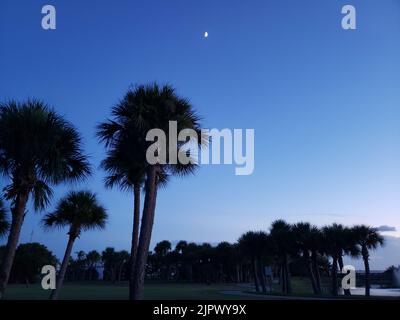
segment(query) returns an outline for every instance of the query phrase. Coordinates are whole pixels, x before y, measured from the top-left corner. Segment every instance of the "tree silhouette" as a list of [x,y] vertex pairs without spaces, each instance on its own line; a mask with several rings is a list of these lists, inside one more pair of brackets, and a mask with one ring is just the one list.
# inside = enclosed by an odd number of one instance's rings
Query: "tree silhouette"
[[24,219],[27,201],[31,195],[36,210],[40,210],[46,207],[52,195],[51,185],[55,185],[67,181],[75,181],[83,179],[90,173],[89,166],[86,158],[82,153],[80,136],[72,125],[40,101],[32,100],[23,103],[11,102],[0,104],[0,172],[10,180],[10,184],[6,187],[5,192],[6,199],[11,201],[12,220],[4,258],[0,270],[0,298],[4,295]]
[[80,191],[78,192],[71,192],[64,198],[59,201],[54,212],[47,214],[43,220],[43,223],[46,228],[56,228],[69,227],[69,237],[66,249],[57,281],[56,289],[52,291],[50,298],[53,300],[58,299],[59,293],[62,287],[69,260],[75,240],[79,237],[82,232],[94,229],[104,229],[106,224],[107,216],[105,209],[98,203],[95,194],[88,191]]
[[365,295],[370,297],[370,276],[369,255],[369,251],[374,250],[380,246],[384,245],[384,238],[380,235],[376,229],[365,225],[357,225],[351,229],[357,242],[360,247],[365,269]]
[[[175,175],[182,176],[193,172],[196,166],[192,160],[187,163],[182,163],[180,155],[191,156],[187,150],[181,149],[187,142],[176,142],[168,139],[169,135],[170,121],[176,121],[178,133],[184,129],[191,129],[200,134],[199,119],[188,100],[177,95],[174,89],[168,85],[161,87],[156,84],[144,86],[139,86],[127,93],[121,103],[114,107],[112,113],[113,119],[99,126],[98,135],[108,148],[119,154],[125,154],[117,150],[132,150],[128,152],[127,159],[135,158],[135,162],[140,164],[138,172],[145,173],[145,196],[136,259],[134,268],[131,299],[142,299],[146,262],[148,254],[154,219],[158,187],[164,176]],[[166,145],[160,147],[157,151],[159,156],[163,151],[167,155],[177,152],[176,164],[168,156],[167,163],[160,161],[153,163],[148,163],[146,157],[148,148],[153,144],[145,139],[150,129],[161,129],[166,135]],[[201,146],[203,142],[201,138],[198,142]]]
[[0,199],[0,238],[4,237],[7,233],[9,229],[9,223],[7,219],[7,212],[4,206],[2,199]]
[[289,263],[290,256],[297,253],[295,238],[295,234],[294,233],[291,225],[287,223],[283,220],[276,220],[271,224],[270,233],[273,242],[275,254],[279,265],[280,265],[281,277],[282,292],[289,295],[292,291],[290,270]]

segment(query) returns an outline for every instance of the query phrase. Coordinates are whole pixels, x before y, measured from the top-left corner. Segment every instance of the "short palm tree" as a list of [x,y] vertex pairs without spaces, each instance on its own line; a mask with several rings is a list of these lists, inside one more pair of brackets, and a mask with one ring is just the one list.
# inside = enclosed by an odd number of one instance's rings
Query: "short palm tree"
[[356,239],[357,243],[360,247],[365,269],[365,295],[370,297],[370,276],[369,255],[369,251],[377,248],[380,246],[384,245],[384,239],[379,233],[376,228],[374,228],[364,225],[357,225],[351,229]]
[[7,213],[2,200],[0,198],[0,238],[1,238],[6,235],[9,229],[9,223],[7,219]]
[[[200,134],[199,119],[188,100],[177,95],[174,89],[170,85],[161,86],[155,84],[144,86],[140,86],[128,91],[124,98],[112,111],[113,119],[99,125],[98,130],[98,135],[101,141],[105,143],[111,155],[116,155],[118,159],[117,164],[122,170],[117,169],[117,173],[122,172],[124,181],[128,172],[134,172],[136,176],[145,181],[145,196],[134,270],[132,276],[131,299],[141,299],[143,290],[146,262],[149,250],[156,205],[157,190],[164,177],[171,175],[184,175],[193,173],[196,166],[192,161],[188,163],[181,163],[179,154],[185,152],[181,148],[185,143],[169,141],[169,129],[170,121],[176,121],[178,133],[184,129],[191,129]],[[167,155],[174,152],[178,153],[177,162],[173,165],[172,161],[149,163],[146,158],[147,151],[153,143],[146,140],[147,133],[153,129],[161,129],[166,135],[166,150],[161,150]],[[198,143],[201,145],[206,142],[199,138]],[[129,177],[129,186],[133,182]]]
[[62,117],[39,101],[31,100],[23,103],[11,102],[0,104],[0,172],[9,179],[10,183],[5,190],[6,199],[11,201],[12,222],[3,261],[0,270],[0,298],[3,297],[9,277],[25,214],[28,199],[32,197],[36,210],[41,210],[48,204],[52,195],[51,186],[68,181],[76,181],[84,178],[91,172],[86,158],[82,153],[80,136],[74,127]]
[[88,270],[88,279],[91,280],[92,280],[95,272],[95,269],[97,265],[101,260],[101,256],[100,253],[95,250],[91,250],[93,251],[88,252],[86,256],[86,262]]
[[310,240],[309,244],[311,253],[311,258],[312,268],[315,278],[317,289],[317,293],[321,295],[322,289],[321,283],[320,268],[319,261],[324,253],[323,239],[323,235],[322,231],[318,228],[314,226],[313,226],[310,231],[309,238],[310,236]]
[[257,292],[260,292],[260,286],[263,293],[266,294],[266,280],[263,268],[263,260],[266,256],[271,254],[271,240],[268,234],[262,231],[257,232],[249,231],[241,236],[238,241],[239,250],[241,251],[243,256],[249,258],[251,262],[254,281],[255,283],[255,288]]
[[282,292],[286,294],[291,294],[292,289],[291,282],[291,277],[290,273],[289,260],[291,256],[297,253],[296,247],[295,236],[292,226],[283,220],[277,220],[272,223],[270,230],[270,233],[272,240],[276,257],[278,262],[280,266],[281,274],[281,278]]
[[93,229],[104,229],[107,218],[106,210],[99,204],[95,194],[87,191],[80,191],[78,192],[71,192],[64,198],[59,201],[54,212],[47,214],[43,220],[43,223],[46,228],[61,228],[66,226],[69,227],[69,238],[57,281],[56,289],[52,291],[50,298],[54,300],[57,299],[62,286],[70,257],[75,240],[80,236],[81,232]]
[[322,229],[323,235],[323,246],[326,254],[332,258],[331,279],[332,277],[332,295],[338,295],[338,264],[342,269],[342,259],[343,249],[345,245],[347,237],[347,233],[346,229],[343,225],[334,223],[333,225],[326,226]]
[[296,243],[302,257],[305,265],[308,271],[309,276],[313,290],[314,294],[320,293],[317,280],[317,276],[314,269],[311,258],[312,252],[315,247],[314,240],[315,242],[315,231],[316,227],[311,225],[310,223],[301,222],[296,224],[292,226],[295,237]]

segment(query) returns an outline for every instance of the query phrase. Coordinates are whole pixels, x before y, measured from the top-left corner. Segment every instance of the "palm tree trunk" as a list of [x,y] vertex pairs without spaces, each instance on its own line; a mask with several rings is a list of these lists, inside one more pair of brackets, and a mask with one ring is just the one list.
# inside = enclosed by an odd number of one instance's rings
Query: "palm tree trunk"
[[337,274],[337,265],[338,259],[336,254],[335,253],[333,257],[332,268],[332,295],[337,296],[338,294]]
[[158,169],[156,166],[152,166],[148,171],[146,181],[146,189],[144,205],[138,247],[134,270],[132,292],[132,297],[134,300],[138,300],[142,299],[144,282],[146,265],[148,254],[154,220],[157,192],[157,181]]
[[240,265],[237,263],[235,267],[236,275],[236,283],[240,283],[241,281]]
[[370,273],[369,258],[369,254],[368,250],[366,246],[363,246],[362,249],[362,253],[365,269],[365,295],[369,297],[370,295]]
[[287,286],[286,273],[284,263],[282,263],[280,269],[280,274],[281,290],[283,294],[286,294],[287,292]]
[[291,278],[290,272],[289,263],[287,255],[286,254],[285,259],[284,268],[286,284],[286,292],[287,294],[291,294],[292,293]]
[[139,235],[140,208],[140,185],[136,184],[134,187],[134,202],[133,223],[132,238],[131,251],[129,265],[129,299],[132,300],[134,299],[133,291],[134,283],[134,274],[135,262],[137,254],[138,241]]
[[57,300],[59,295],[59,293],[63,284],[64,279],[68,264],[71,254],[74,242],[76,238],[77,237],[70,233],[68,243],[66,249],[61,266],[59,274],[57,279],[56,288],[55,290],[52,290],[50,297],[51,300]]
[[260,292],[259,283],[259,281],[257,273],[257,267],[256,260],[254,257],[252,260],[253,273],[255,286],[256,292]]
[[119,268],[118,275],[118,279],[117,281],[118,283],[121,282],[123,269],[124,265],[123,263],[122,263]]
[[304,257],[307,268],[309,275],[309,276],[313,290],[314,295],[315,294],[318,294],[318,290],[315,277],[313,270],[312,264],[309,252],[310,251],[306,250],[304,252]]
[[311,257],[313,270],[315,277],[317,289],[317,293],[320,294],[321,294],[321,281],[319,269],[318,264],[318,253],[315,251],[313,251]]
[[20,235],[21,229],[25,215],[26,204],[28,200],[29,196],[29,192],[23,192],[25,193],[18,194],[15,200],[15,206],[12,211],[12,221],[3,260],[0,271],[0,299],[4,298],[5,290],[8,282],[18,243]]
[[265,294],[267,293],[266,286],[265,274],[264,272],[262,263],[260,259],[259,258],[258,263],[259,277],[262,290],[263,294]]

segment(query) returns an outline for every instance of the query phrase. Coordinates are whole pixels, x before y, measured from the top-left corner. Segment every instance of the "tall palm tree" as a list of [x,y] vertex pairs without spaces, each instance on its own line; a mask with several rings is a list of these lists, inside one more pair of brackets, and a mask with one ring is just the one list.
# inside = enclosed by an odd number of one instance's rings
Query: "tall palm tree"
[[64,198],[59,201],[54,212],[47,214],[43,220],[43,223],[46,228],[55,228],[69,227],[69,237],[68,242],[61,266],[57,282],[56,289],[52,291],[50,298],[53,300],[58,299],[59,293],[61,289],[74,243],[83,231],[94,229],[104,229],[106,224],[107,216],[106,210],[99,204],[95,194],[88,191],[81,191],[77,192],[71,192]]
[[[111,146],[107,144],[110,148],[107,152],[107,157],[102,161],[101,166],[109,175],[105,179],[105,185],[109,188],[118,187],[124,191],[133,191],[133,222],[131,242],[131,248],[129,264],[129,298],[133,300],[133,291],[134,279],[133,274],[137,251],[139,236],[140,212],[140,207],[141,189],[143,185],[145,177],[145,166],[139,161],[137,153],[133,151],[139,147],[133,147],[127,144],[131,142],[127,139],[116,142]],[[107,128],[107,123],[99,126],[98,134],[102,140],[106,133],[102,130]],[[136,141],[132,139],[134,143]]]
[[0,238],[4,237],[8,231],[9,227],[9,223],[7,219],[7,213],[2,200],[0,198]]
[[[184,129],[192,129],[200,135],[199,119],[188,100],[177,95],[174,89],[170,85],[161,86],[154,84],[145,86],[140,86],[128,91],[124,98],[112,111],[113,120],[109,120],[98,127],[98,135],[108,148],[122,157],[126,154],[126,159],[134,159],[134,164],[139,164],[138,174],[145,178],[145,196],[136,257],[133,275],[131,299],[142,299],[145,269],[153,226],[158,188],[163,176],[192,174],[196,166],[191,160],[188,164],[181,163],[179,153],[187,155],[187,151],[180,148],[186,143],[169,140],[169,128],[170,121],[176,121],[178,133]],[[152,129],[161,129],[166,135],[166,150],[158,148],[158,153],[163,152],[167,155],[174,152],[178,153],[177,164],[172,164],[168,156],[167,164],[162,162],[149,163],[146,158],[146,154],[152,143],[146,140],[147,133]],[[199,145],[206,142],[199,138]],[[130,161],[124,160],[124,164]]]
[[370,297],[370,276],[369,255],[369,251],[377,248],[380,246],[384,245],[384,239],[379,233],[376,228],[374,228],[364,225],[357,225],[351,229],[354,235],[361,250],[361,254],[364,262],[365,272],[365,295]]
[[4,296],[5,289],[8,281],[26,210],[28,199],[32,197],[35,209],[40,211],[48,204],[52,195],[51,185],[56,185],[63,182],[81,180],[91,172],[86,158],[82,153],[80,136],[74,127],[62,117],[38,100],[31,100],[23,103],[11,102],[0,104],[0,172],[10,179],[10,183],[5,190],[7,200],[11,200],[11,206],[12,220],[4,257],[0,270],[0,298]]
[[283,220],[275,220],[271,226],[270,233],[273,243],[275,249],[274,249],[281,271],[281,278],[282,292],[286,294],[291,294],[292,290],[291,281],[289,262],[290,256],[297,253],[296,247],[295,236],[292,226]]

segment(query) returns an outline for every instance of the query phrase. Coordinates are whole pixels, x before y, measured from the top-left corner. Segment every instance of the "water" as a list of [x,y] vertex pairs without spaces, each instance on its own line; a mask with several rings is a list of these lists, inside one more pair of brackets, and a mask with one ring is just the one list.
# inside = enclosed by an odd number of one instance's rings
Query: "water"
[[[400,299],[400,289],[398,288],[371,288],[370,291],[371,296],[388,297],[399,297]],[[351,294],[354,295],[365,295],[365,288],[354,288],[356,289],[351,289]]]
[[398,287],[400,287],[400,267],[398,268],[393,271],[395,279],[396,285]]

